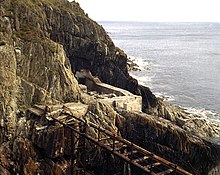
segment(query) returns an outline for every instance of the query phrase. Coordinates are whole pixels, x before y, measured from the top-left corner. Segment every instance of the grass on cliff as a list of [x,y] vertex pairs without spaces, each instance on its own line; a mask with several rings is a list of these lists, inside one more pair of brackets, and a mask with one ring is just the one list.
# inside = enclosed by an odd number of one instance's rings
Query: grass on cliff
[[0,27],[0,32],[5,32],[6,30],[4,28]]
[[44,4],[48,5],[55,9],[59,9],[65,11],[65,12],[74,13],[78,15],[79,15],[85,12],[80,8],[79,3],[78,3],[74,1],[70,3],[69,1],[65,0],[14,0],[11,2],[15,5],[16,4],[21,4],[29,7],[30,8],[36,8],[41,5]]
[[[29,42],[36,42],[40,38],[44,37],[43,31],[36,26],[37,23],[41,25],[42,16],[38,14],[40,13],[44,13],[45,6],[47,6],[56,10],[60,13],[68,13],[81,16],[85,16],[84,11],[80,8],[79,4],[75,2],[71,2],[71,3],[66,0],[13,0],[12,2],[11,0],[11,5],[8,10],[8,14],[10,14],[11,18],[14,18],[15,14],[24,13],[24,15],[28,15],[27,14],[28,11],[32,11],[32,12],[31,16],[26,16],[26,21],[22,21],[18,30],[14,32],[15,36]],[[20,12],[15,12],[18,11]]]
[[55,52],[56,50],[56,45],[49,39],[43,36],[40,36],[40,31],[35,28],[35,27],[28,25],[21,25],[20,27],[20,31],[15,32],[15,36],[25,41],[32,42],[32,43],[36,43],[36,42],[41,44],[44,45],[44,46],[49,48],[51,52]]
[[44,3],[50,5],[54,5],[63,4],[67,1],[65,0],[13,0],[13,3],[21,3],[26,5],[30,7],[35,7],[37,5],[41,5],[39,4]]
[[32,41],[32,42],[37,40],[38,36],[39,36],[39,32],[35,27],[28,25],[21,25],[20,27],[20,31],[15,32],[15,34],[17,37],[22,39],[26,41]]

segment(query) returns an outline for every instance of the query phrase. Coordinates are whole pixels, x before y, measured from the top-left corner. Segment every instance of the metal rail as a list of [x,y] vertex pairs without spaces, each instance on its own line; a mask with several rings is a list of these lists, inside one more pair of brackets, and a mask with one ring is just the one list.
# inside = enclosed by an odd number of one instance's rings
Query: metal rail
[[[145,149],[144,149],[137,145],[123,138],[116,133],[115,134],[93,123],[86,120],[75,117],[72,113],[70,109],[64,106],[62,110],[59,110],[46,114],[46,117],[51,119],[60,124],[70,129],[84,138],[92,142],[102,148],[106,150],[112,154],[117,156],[126,162],[132,165],[137,168],[143,172],[142,174],[159,175],[164,175],[168,174],[173,175],[193,175],[180,167],[160,157]],[[59,114],[70,116],[77,121],[83,125],[83,131],[78,130],[74,128],[69,124],[63,122],[56,118]],[[89,135],[88,130],[91,126],[94,129],[98,132],[98,138],[94,138]],[[86,113],[98,118],[98,116],[90,111]],[[72,119],[71,122],[75,122]]]
[[[80,136],[84,139],[89,141],[109,152],[111,154],[116,156],[120,158],[125,162],[126,162],[130,165],[137,168],[146,175],[167,175],[165,174],[174,175],[193,175],[175,164],[170,162],[135,144],[123,138],[117,133],[113,133],[93,123],[83,119],[76,117],[72,112],[70,108],[63,106],[63,108],[52,112],[45,110],[48,113],[42,112],[40,116],[46,117],[47,121],[53,121],[58,123],[69,129]],[[90,136],[88,130],[89,128],[93,128],[97,133],[97,138]],[[60,120],[64,119],[59,115],[66,115],[72,118],[64,122]],[[85,115],[89,114],[96,118],[100,117],[90,111],[88,111]],[[70,125],[75,123],[82,128],[80,130],[79,127],[75,128]],[[32,107],[31,111],[37,116],[39,115]],[[37,108],[42,111],[43,109],[36,106],[35,109]],[[82,166],[85,168],[85,165]]]

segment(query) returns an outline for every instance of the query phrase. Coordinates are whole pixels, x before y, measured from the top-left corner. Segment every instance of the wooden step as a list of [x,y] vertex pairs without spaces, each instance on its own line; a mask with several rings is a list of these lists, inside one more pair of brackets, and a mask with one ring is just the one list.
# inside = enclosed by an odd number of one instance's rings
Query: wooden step
[[167,169],[167,170],[157,173],[157,175],[165,175],[170,173],[174,171],[173,169]]
[[78,120],[77,122],[75,118],[72,118],[68,120],[67,119],[66,124],[72,124],[74,122],[75,123],[79,123]]
[[101,138],[97,141],[100,142],[111,139],[111,137],[107,137],[105,138]]
[[151,158],[148,156],[144,156],[133,160],[131,161],[137,162],[141,162],[146,161],[144,160]]
[[[122,148],[126,148],[128,146],[118,141],[115,141],[115,142],[114,145],[115,143],[114,147],[114,151],[118,151],[122,149]],[[113,143],[107,143],[103,145],[108,146],[112,148],[113,150]]]
[[[112,146],[114,144],[112,143],[105,143],[105,146]],[[116,141],[115,140],[115,145],[119,144],[120,143],[122,142]]]
[[131,151],[133,152],[130,151],[126,153],[123,153],[124,156],[130,156],[130,155],[138,153],[138,151],[136,150]]
[[121,145],[115,145],[115,150],[118,151],[122,149],[123,148],[127,148],[129,146],[125,144]]
[[153,168],[162,164],[159,162],[155,162],[157,163],[154,163],[150,165],[145,166],[143,167],[150,169],[148,168]]

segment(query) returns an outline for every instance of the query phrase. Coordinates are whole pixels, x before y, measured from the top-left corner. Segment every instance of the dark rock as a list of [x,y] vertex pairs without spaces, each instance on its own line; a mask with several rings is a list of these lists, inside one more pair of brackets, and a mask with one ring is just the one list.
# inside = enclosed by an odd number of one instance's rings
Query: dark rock
[[127,67],[128,71],[141,71],[141,69],[138,64],[135,63],[134,60],[133,60],[130,58],[128,58],[127,63]]
[[6,175],[10,175],[10,172],[6,169],[0,165],[0,174],[1,174],[4,175],[2,174]]
[[145,148],[153,152],[158,154],[163,157],[176,163],[194,174],[207,174],[211,172],[217,171],[219,165],[220,159],[220,146],[213,143],[200,138],[191,134],[176,126],[164,119],[160,118],[156,118],[152,116],[146,114],[140,113],[135,113],[124,111],[118,111],[124,117],[117,118],[117,124],[124,137]]

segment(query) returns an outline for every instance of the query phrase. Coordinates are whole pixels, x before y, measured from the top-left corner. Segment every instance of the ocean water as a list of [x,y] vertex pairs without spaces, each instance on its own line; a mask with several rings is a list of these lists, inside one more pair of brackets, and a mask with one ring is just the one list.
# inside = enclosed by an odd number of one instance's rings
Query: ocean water
[[158,96],[162,96],[170,102],[185,108],[192,113],[199,114],[214,119],[220,119],[219,112],[220,114],[220,23],[162,23],[128,22],[100,22],[113,40],[115,44],[126,52],[128,56],[136,62],[141,67],[142,71],[131,71],[130,74],[134,77],[138,79],[139,83],[147,86],[151,88],[152,92]]

